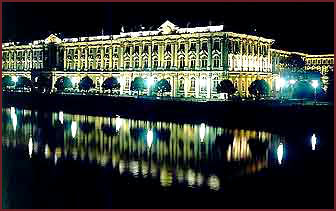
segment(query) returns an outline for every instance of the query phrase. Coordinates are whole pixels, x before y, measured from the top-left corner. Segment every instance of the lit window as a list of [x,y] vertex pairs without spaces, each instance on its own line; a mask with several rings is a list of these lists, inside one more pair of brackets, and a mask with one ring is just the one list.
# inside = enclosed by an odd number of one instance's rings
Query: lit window
[[190,91],[195,91],[195,78],[191,78],[191,82]]
[[180,78],[179,83],[179,90],[182,91],[184,90],[184,78]]

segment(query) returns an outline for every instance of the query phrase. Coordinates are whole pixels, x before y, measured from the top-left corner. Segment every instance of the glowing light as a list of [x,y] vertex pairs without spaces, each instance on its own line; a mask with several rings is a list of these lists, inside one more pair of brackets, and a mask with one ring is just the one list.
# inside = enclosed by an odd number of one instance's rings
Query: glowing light
[[18,79],[18,77],[16,76],[12,76],[12,81],[15,83],[17,83]]
[[28,147],[29,157],[31,158],[32,157],[33,147],[32,137],[29,138]]
[[310,85],[314,86],[312,87],[316,89],[318,86],[319,85],[318,80],[312,80],[312,84]]
[[120,129],[122,124],[122,120],[119,115],[118,117],[117,115],[116,120],[116,130],[118,133]]
[[49,158],[50,156],[50,149],[48,145],[48,144],[45,145],[45,149],[44,153],[46,158]]
[[203,142],[204,141],[205,133],[205,125],[203,122],[200,126],[200,131],[199,129],[200,133],[200,141]]
[[59,121],[63,124],[64,117],[63,116],[63,112],[61,110],[59,113]]
[[77,130],[77,122],[73,121],[72,122],[71,126],[72,138],[75,138]]
[[124,78],[121,77],[117,79],[121,86],[122,87],[125,81]]
[[200,82],[201,87],[205,87],[207,82],[206,79],[201,79]]
[[208,181],[208,185],[210,189],[218,191],[220,187],[220,181],[218,177],[214,175],[213,175],[209,177]]
[[15,109],[11,109],[11,115],[13,127],[14,131],[16,131],[17,123],[17,116],[15,112]]
[[316,149],[317,139],[314,133],[311,138],[312,150],[314,151]]
[[147,82],[147,86],[149,87],[153,85],[154,81],[154,79],[153,78],[149,78],[145,81]]
[[278,163],[281,165],[283,157],[284,151],[284,147],[282,143],[280,143],[277,149],[277,153]]
[[277,91],[281,89],[283,86],[284,88],[285,83],[286,83],[284,79],[282,78],[278,78],[280,79],[277,79],[276,83],[276,87]]
[[72,84],[74,85],[78,83],[79,82],[79,78],[77,77],[72,77],[71,80]]
[[153,131],[152,130],[148,130],[147,135],[147,146],[150,148],[152,144],[153,140]]
[[296,80],[292,80],[294,79],[290,80],[289,79],[289,83],[292,85],[296,83]]
[[197,185],[200,187],[203,183],[204,178],[203,177],[199,172],[197,175],[196,182],[197,180]]
[[187,175],[187,179],[189,187],[190,186],[194,186],[196,182],[196,176],[195,172],[191,171],[193,170],[188,170]]

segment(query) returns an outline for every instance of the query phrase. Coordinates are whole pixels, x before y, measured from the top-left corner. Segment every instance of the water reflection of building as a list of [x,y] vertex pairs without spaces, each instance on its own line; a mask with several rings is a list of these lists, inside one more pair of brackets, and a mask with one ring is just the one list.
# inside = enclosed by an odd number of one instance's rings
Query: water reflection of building
[[[280,137],[268,132],[222,128],[209,126],[205,124],[198,125],[194,124],[180,124],[168,122],[155,122],[127,119],[116,117],[99,117],[67,114],[62,112],[47,114],[39,113],[26,110],[14,110],[17,117],[17,130],[13,129],[12,122],[13,110],[4,107],[3,112],[3,146],[11,147],[22,146],[29,148],[29,155],[39,155],[52,160],[56,163],[66,159],[83,160],[103,166],[111,166],[122,174],[130,174],[136,177],[144,178],[149,177],[159,180],[162,186],[169,186],[175,183],[182,183],[191,186],[208,186],[214,190],[218,190],[221,184],[220,180],[224,175],[220,174],[222,168],[239,163],[240,168],[225,170],[226,174],[234,175],[253,174],[269,166],[269,155],[276,150]],[[42,132],[36,122],[37,115],[44,117],[45,127],[50,128]],[[152,131],[151,140],[150,146],[148,138]],[[50,138],[44,141],[41,136]],[[216,165],[215,169],[210,167]]]

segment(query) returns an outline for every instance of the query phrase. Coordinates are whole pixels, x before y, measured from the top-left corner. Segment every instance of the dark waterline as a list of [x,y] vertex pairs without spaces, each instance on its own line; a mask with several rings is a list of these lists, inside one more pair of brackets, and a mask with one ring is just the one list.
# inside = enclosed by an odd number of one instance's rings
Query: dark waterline
[[[2,114],[3,185],[3,208],[333,208],[333,133],[329,127],[289,129],[276,133],[261,129],[225,128],[204,124],[156,122],[115,117],[103,117],[71,114],[56,112],[43,112],[3,107]],[[317,141],[315,146],[311,141],[314,133]]]

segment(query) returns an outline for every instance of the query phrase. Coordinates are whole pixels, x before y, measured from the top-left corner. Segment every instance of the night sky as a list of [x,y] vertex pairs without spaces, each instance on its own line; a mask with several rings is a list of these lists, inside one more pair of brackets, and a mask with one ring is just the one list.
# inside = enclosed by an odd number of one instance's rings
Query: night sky
[[251,33],[254,26],[258,35],[277,40],[273,48],[310,53],[333,53],[334,39],[334,3],[215,3],[148,3],[3,3],[3,41],[28,41],[36,39],[45,39],[51,32],[61,33],[63,37],[74,37],[92,35],[101,35],[103,27],[104,34],[120,34],[121,25],[125,26],[125,31],[138,31],[138,27],[142,24],[147,30],[150,26],[155,30],[167,19],[181,27],[186,27],[189,22],[189,27],[200,26],[207,26],[211,20],[212,25],[224,24],[225,30],[234,32]]

